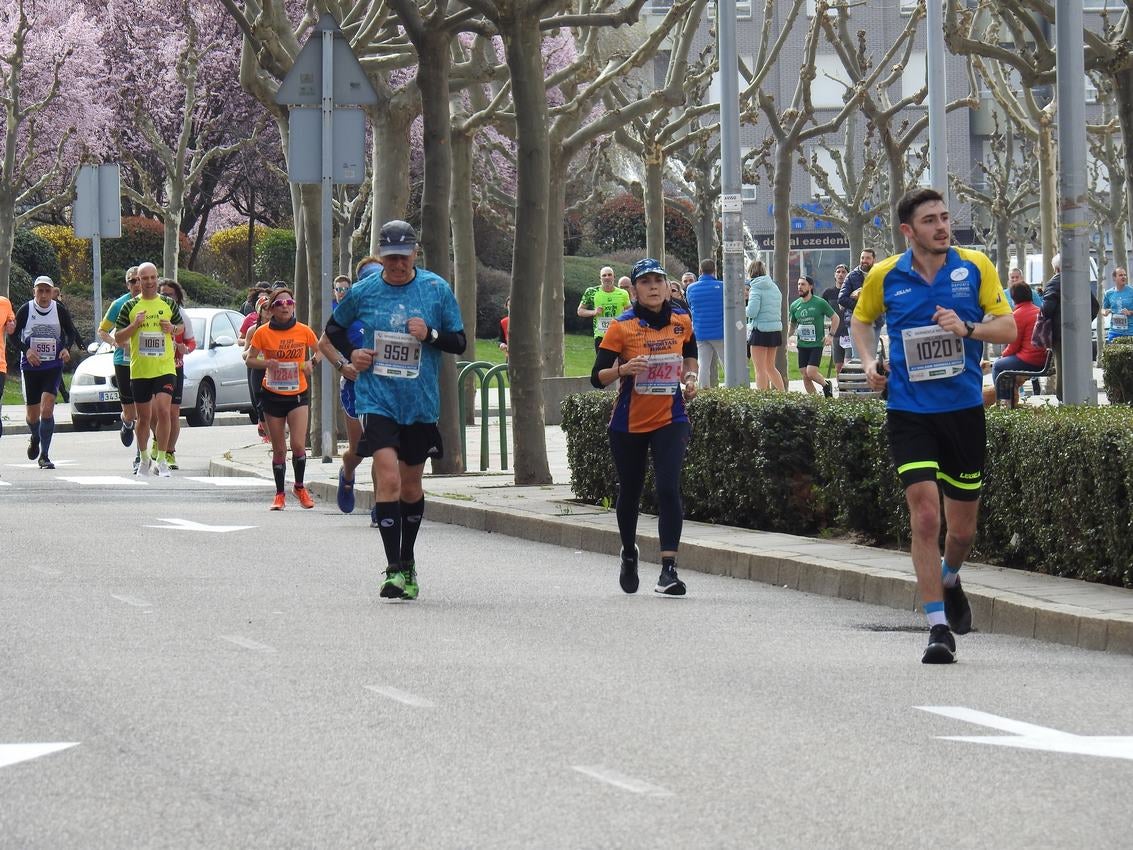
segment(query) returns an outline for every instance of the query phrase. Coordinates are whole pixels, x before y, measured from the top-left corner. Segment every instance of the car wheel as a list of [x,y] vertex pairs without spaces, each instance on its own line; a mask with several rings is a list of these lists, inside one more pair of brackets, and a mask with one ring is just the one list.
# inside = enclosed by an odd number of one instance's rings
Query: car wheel
[[211,426],[214,420],[216,411],[216,404],[215,391],[212,384],[209,380],[203,380],[198,389],[196,403],[191,411],[186,412],[186,419],[189,425],[194,427]]

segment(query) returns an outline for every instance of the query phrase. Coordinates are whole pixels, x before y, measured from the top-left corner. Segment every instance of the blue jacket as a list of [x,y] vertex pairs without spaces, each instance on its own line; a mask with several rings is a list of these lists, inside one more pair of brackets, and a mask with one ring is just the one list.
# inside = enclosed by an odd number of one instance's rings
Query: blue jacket
[[752,329],[764,332],[782,331],[782,294],[777,285],[768,274],[751,279],[749,297],[746,309],[749,333]]
[[722,340],[724,336],[723,329],[723,281],[709,275],[703,275],[690,285],[686,293],[686,298],[692,315],[694,336],[699,340]]

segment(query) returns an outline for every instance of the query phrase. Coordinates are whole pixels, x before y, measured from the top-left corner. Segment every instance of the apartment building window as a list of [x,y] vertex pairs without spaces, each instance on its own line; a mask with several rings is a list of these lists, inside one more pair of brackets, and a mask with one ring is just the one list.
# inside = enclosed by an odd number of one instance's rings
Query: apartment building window
[[[736,0],[736,16],[738,20],[748,20],[752,19],[752,0]],[[716,0],[710,0],[707,7],[707,15],[710,20],[714,20],[716,16],[716,8],[717,4]],[[650,0],[650,2],[655,2],[658,0]]]
[[834,54],[820,54],[815,57],[816,75],[811,85],[811,98],[815,109],[841,109],[844,104],[844,98],[849,80],[849,76],[840,58]]

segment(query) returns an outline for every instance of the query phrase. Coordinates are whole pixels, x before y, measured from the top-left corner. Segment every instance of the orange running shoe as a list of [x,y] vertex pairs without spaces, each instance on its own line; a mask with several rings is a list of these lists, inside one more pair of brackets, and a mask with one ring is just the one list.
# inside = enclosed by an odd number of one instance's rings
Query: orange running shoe
[[284,509],[285,505],[285,494],[281,492],[275,494],[270,510],[275,511],[280,511]]
[[297,485],[292,488],[295,495],[304,509],[311,509],[316,505],[308,489],[305,486]]

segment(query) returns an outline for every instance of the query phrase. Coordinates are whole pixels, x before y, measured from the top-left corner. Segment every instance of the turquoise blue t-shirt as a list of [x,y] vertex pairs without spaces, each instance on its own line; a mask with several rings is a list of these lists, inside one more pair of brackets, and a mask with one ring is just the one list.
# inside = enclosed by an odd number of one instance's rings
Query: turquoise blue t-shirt
[[[1122,309],[1133,310],[1133,288],[1127,286],[1121,290],[1113,289],[1107,290],[1104,295],[1103,307],[1112,312],[1110,324],[1109,336],[1122,336],[1133,335],[1133,327],[1129,326],[1129,317],[1119,314]],[[1119,327],[1124,323],[1125,327]]]
[[[416,317],[422,318],[428,326],[442,332],[463,332],[463,324],[458,304],[448,283],[434,273],[418,268],[413,280],[401,287],[386,283],[379,272],[368,275],[355,283],[334,311],[334,322],[348,329],[355,322],[360,322],[365,347],[374,348],[375,332],[407,333],[408,319]],[[355,385],[357,413],[386,416],[401,424],[436,423],[439,417],[439,374],[442,352],[430,344],[421,343],[419,373],[412,378],[377,375],[371,370],[361,373]]]
[[[115,327],[120,312],[124,304],[133,297],[128,290],[113,301],[106,312],[102,326],[110,325],[104,328],[108,332]],[[113,350],[113,361],[114,365],[128,366],[130,361],[127,348],[119,346]]]

